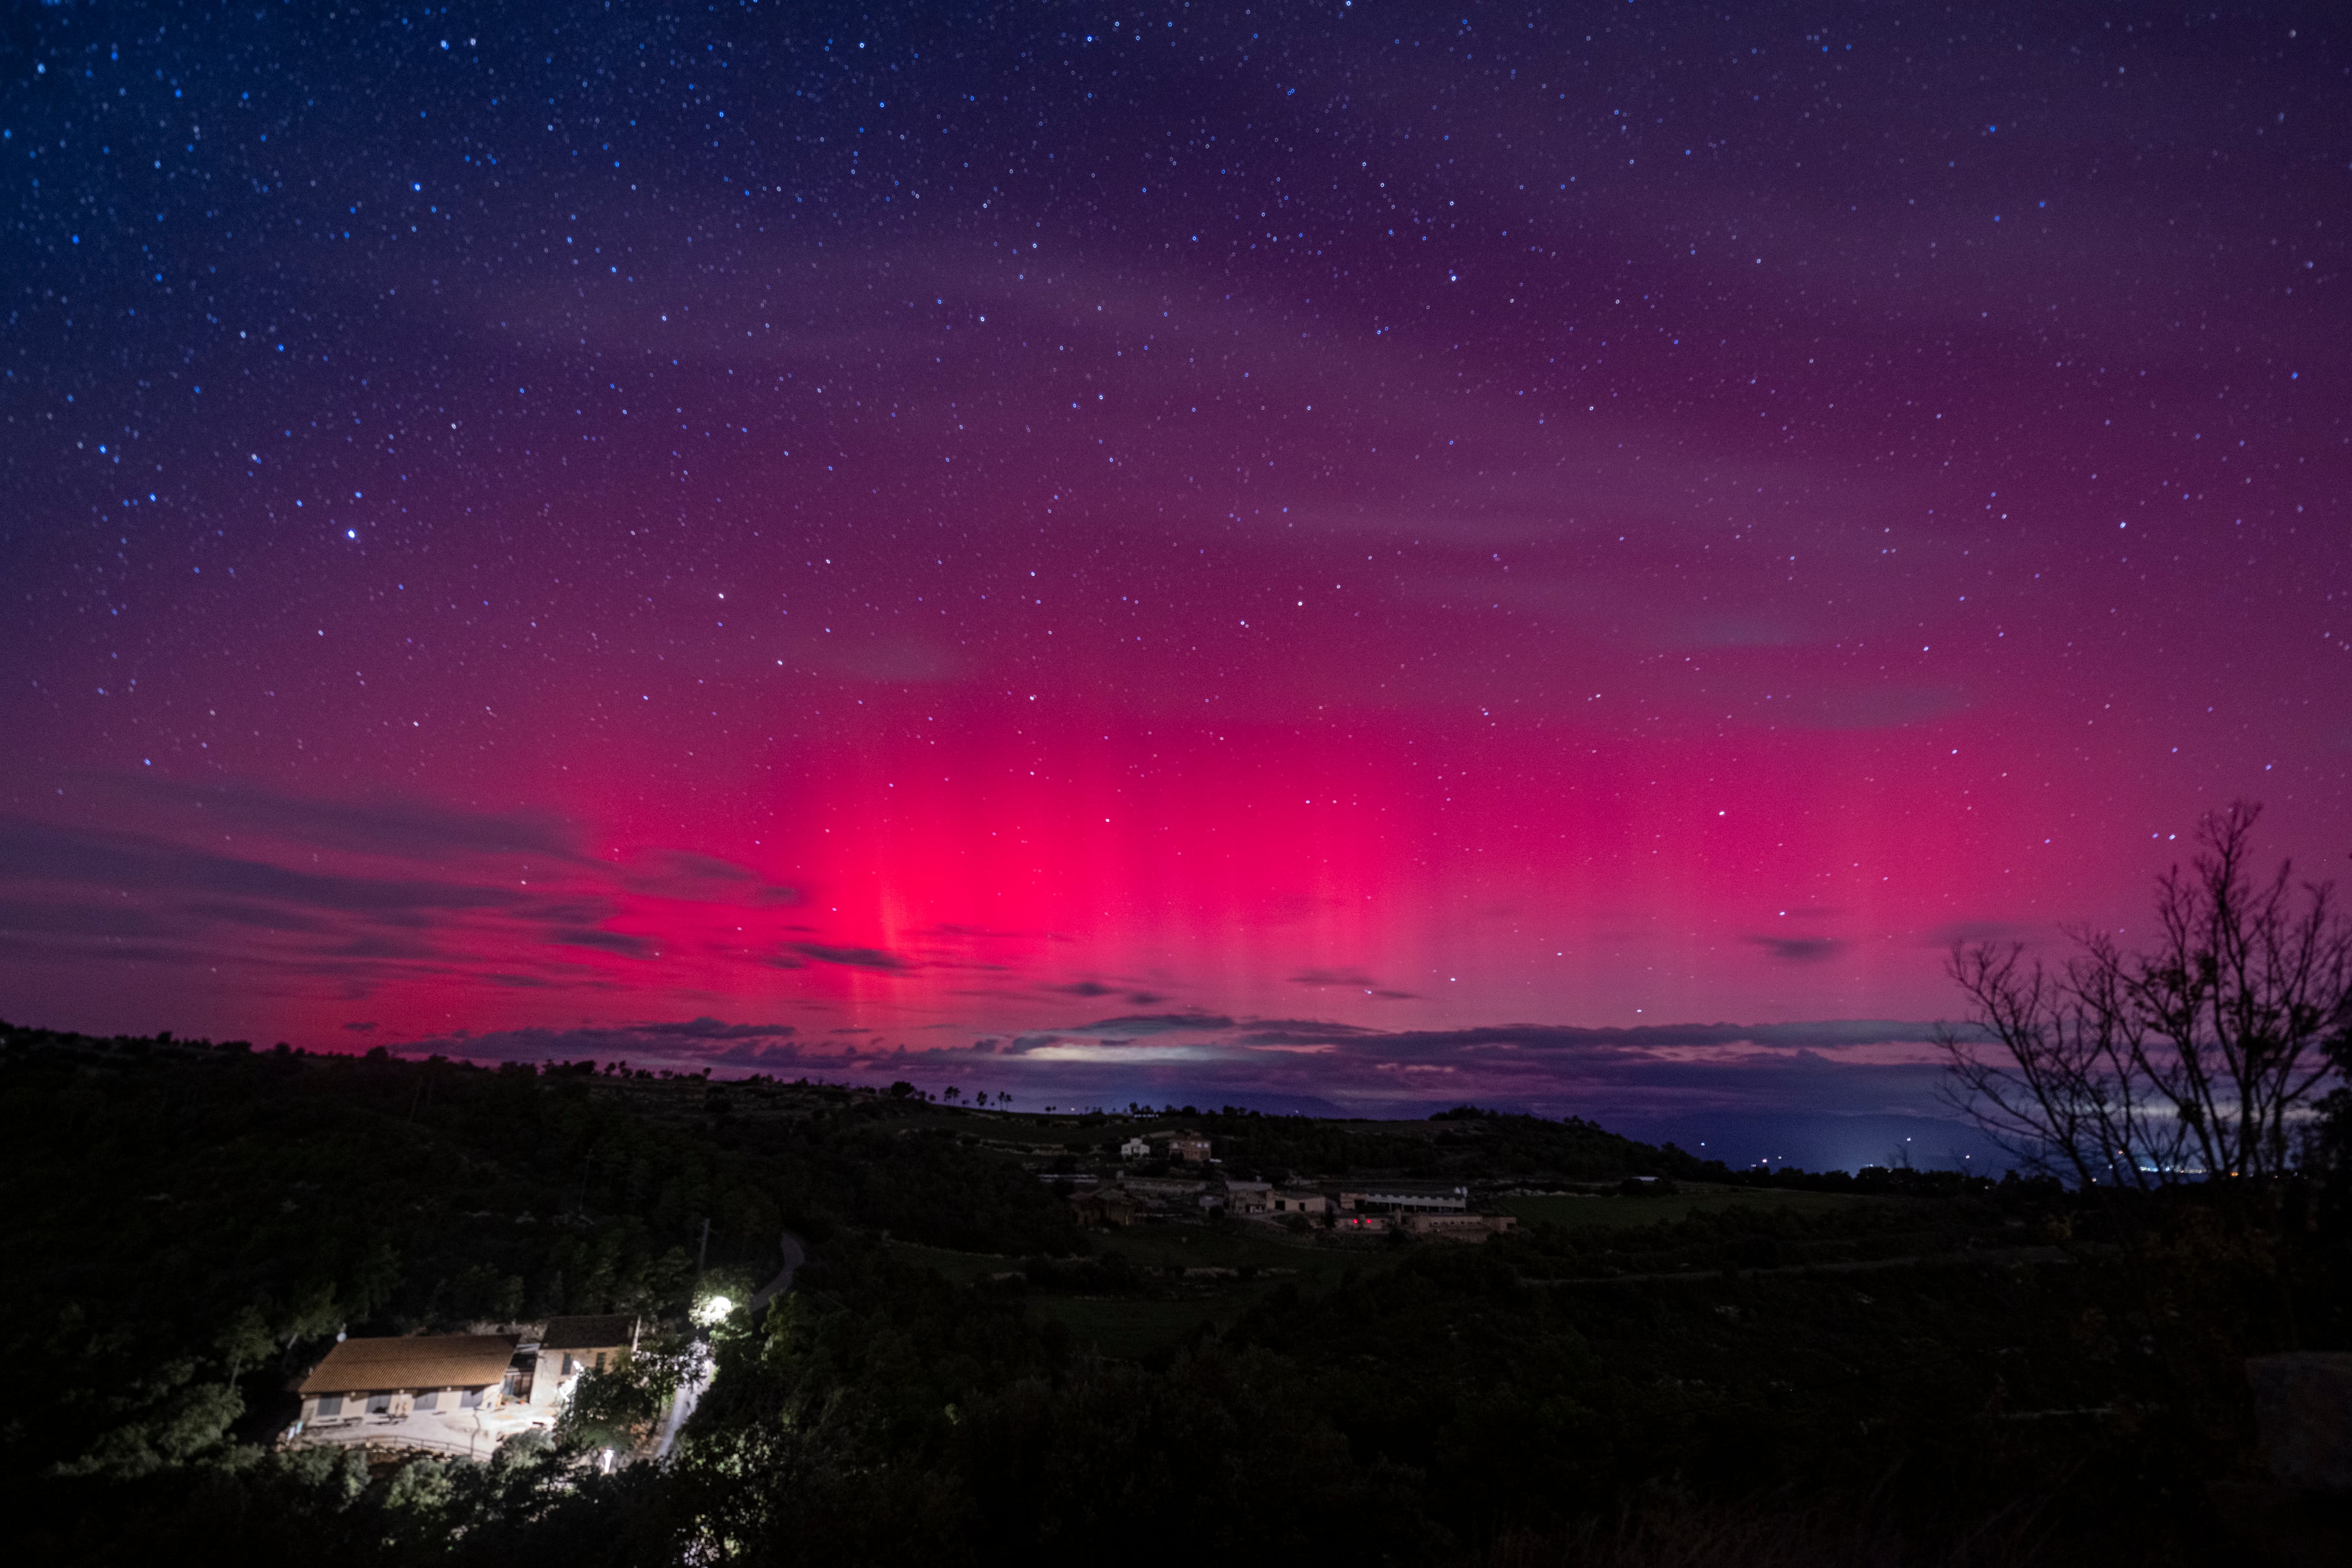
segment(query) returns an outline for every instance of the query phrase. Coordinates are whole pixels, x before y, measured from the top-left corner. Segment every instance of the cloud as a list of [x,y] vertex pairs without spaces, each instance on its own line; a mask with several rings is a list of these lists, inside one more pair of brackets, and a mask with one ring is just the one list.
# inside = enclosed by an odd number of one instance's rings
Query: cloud
[[[797,955],[729,940],[749,912],[796,904],[801,894],[751,867],[694,851],[653,848],[623,865],[576,851],[581,835],[551,815],[479,813],[404,800],[301,800],[253,786],[180,783],[106,776],[83,787],[136,829],[0,813],[0,934],[39,949],[44,966],[119,973],[127,962],[144,966],[157,998],[191,985],[288,998],[344,1000],[404,984],[612,989],[614,960],[647,961],[681,948],[748,971],[824,962],[891,974],[916,967],[895,953],[810,941]],[[682,906],[646,911],[647,899]]]
[[1354,967],[1332,969],[1310,968],[1290,977],[1290,983],[1312,988],[1339,988],[1359,990],[1378,999],[1390,1000],[1417,999],[1418,994],[1382,987],[1373,978]]
[[359,915],[527,907],[533,900],[509,888],[453,881],[345,875],[285,868],[266,862],[190,848],[142,835],[64,828],[15,817],[0,817],[0,876],[118,891],[225,894]]
[[76,936],[107,937],[163,937],[173,934],[171,925],[145,910],[104,904],[12,900],[0,902],[0,930],[36,933],[47,936]]
[[1117,996],[1132,1006],[1148,1007],[1168,1000],[1164,995],[1142,989],[1131,989],[1091,980],[1085,980],[1064,985],[1045,987],[1046,991],[1090,999]]
[[2042,934],[2034,927],[2016,923],[1995,920],[1962,920],[1947,924],[1927,934],[1924,945],[1936,949],[1948,949],[1955,945],[2005,944],[2015,941],[2025,941]]
[[[568,1029],[527,1028],[476,1033],[462,1030],[415,1040],[402,1048],[406,1055],[434,1051],[481,1061],[628,1060],[642,1065],[726,1065],[761,1069],[801,1062],[803,1053],[796,1040],[797,1027],[790,1024],[731,1023],[706,1017],[684,1021],[584,1025]],[[817,1052],[810,1061],[820,1065],[831,1058]]]
[[1435,1030],[1386,1030],[1308,1019],[1239,1019],[1206,1013],[1144,1014],[1082,1027],[908,1047],[886,1030],[811,1040],[791,1024],[725,1021],[716,1018],[453,1035],[403,1046],[488,1061],[591,1060],[877,1082],[883,1076],[1014,1093],[1020,1104],[1234,1103],[1273,1110],[1312,1105],[1325,1113],[1419,1114],[1465,1100],[1497,1108],[1593,1117],[1611,1126],[1715,1115],[1932,1115],[1941,1068],[1924,1049],[1934,1025],[1891,1019],[1832,1019],[1764,1024],[1698,1023],[1597,1028],[1532,1024]]
[[645,1023],[627,1026],[626,1032],[636,1035],[707,1041],[729,1041],[779,1039],[797,1034],[797,1026],[789,1024],[729,1024],[709,1016],[675,1023]]
[[1234,1019],[1220,1015],[1199,1013],[1126,1015],[1076,1027],[1066,1032],[1090,1035],[1108,1030],[1131,1034],[1165,1032],[1179,1030],[1217,1031],[1234,1028]]
[[761,873],[731,862],[695,852],[659,849],[644,856],[631,868],[627,880],[630,890],[656,897],[724,904],[746,903],[763,907],[783,907],[800,904],[802,896],[798,889],[771,881]]
[[1848,946],[1843,939],[1830,937],[1787,937],[1752,933],[1745,939],[1752,944],[1766,948],[1775,957],[1784,962],[1811,964],[1826,961],[1835,956]]
[[594,929],[558,930],[551,934],[551,940],[560,945],[598,949],[641,960],[657,957],[658,951],[655,944],[644,938],[621,933]]
[[905,973],[915,967],[900,956],[880,948],[829,945],[810,941],[788,944],[787,951],[804,958],[825,964],[886,973]]
[[1697,1023],[1609,1027],[1517,1024],[1440,1030],[1386,1031],[1349,1025],[1299,1021],[1255,1021],[1239,1043],[1276,1045],[1344,1044],[1374,1054],[1413,1059],[1447,1058],[1465,1052],[1507,1052],[1527,1056],[1564,1056],[1739,1046],[1778,1051],[1837,1051],[1872,1045],[1919,1042],[1932,1039],[1937,1024],[1895,1020],[1850,1019],[1771,1024]]
[[1338,987],[1368,989],[1376,988],[1377,981],[1353,967],[1334,969],[1308,968],[1290,977],[1290,983],[1315,988]]
[[521,855],[551,862],[582,861],[567,825],[551,814],[464,811],[417,801],[385,799],[357,801],[296,798],[245,783],[186,783],[165,779],[115,774],[91,779],[93,790],[200,814],[206,827],[364,854],[430,862],[480,855]]
[[378,1022],[373,1021],[355,1021],[344,1023],[341,1027],[344,1030],[358,1033],[373,1032],[379,1028]]

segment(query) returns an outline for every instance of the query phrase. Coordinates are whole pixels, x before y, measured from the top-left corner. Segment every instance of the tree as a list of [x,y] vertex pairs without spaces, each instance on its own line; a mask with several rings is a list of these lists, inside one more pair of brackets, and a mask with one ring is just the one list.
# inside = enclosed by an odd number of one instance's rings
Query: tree
[[1955,946],[1948,970],[1971,1004],[1969,1030],[1943,1030],[1937,1039],[1949,1071],[1943,1097],[2034,1173],[2070,1175],[2080,1184],[2153,1187],[2192,1177],[2256,1179],[2281,1175],[2294,1165],[2296,1127],[2352,1043],[2352,925],[2336,908],[2332,883],[2293,883],[2291,862],[2259,883],[2252,873],[2252,837],[2261,807],[2242,800],[2204,820],[2197,836],[2201,848],[2188,872],[2176,865],[2158,881],[2157,943],[2148,951],[2127,953],[2106,932],[2072,931],[2075,952],[2056,971],[2026,957],[2023,944]]
[[568,1448],[582,1449],[602,1446],[632,1447],[649,1436],[680,1384],[692,1375],[695,1359],[691,1352],[679,1344],[647,1343],[634,1351],[623,1351],[609,1368],[583,1372],[558,1421],[558,1437]]

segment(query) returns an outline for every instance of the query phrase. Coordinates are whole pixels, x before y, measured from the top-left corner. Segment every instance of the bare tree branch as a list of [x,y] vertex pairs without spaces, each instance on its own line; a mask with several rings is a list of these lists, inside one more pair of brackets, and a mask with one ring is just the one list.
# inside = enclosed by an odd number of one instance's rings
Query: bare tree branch
[[2201,825],[2201,852],[2186,874],[2177,865],[2158,882],[2158,944],[2147,954],[2126,954],[2106,933],[2070,932],[2078,951],[2056,975],[2025,959],[2022,946],[1955,947],[1947,968],[1972,1006],[1969,1021],[1985,1040],[1948,1030],[1938,1040],[1949,1069],[1943,1097],[2032,1171],[2072,1176],[2078,1184],[2153,1186],[2186,1178],[2260,1178],[2283,1174],[2294,1163],[2294,1123],[2324,1089],[2352,1030],[2352,925],[2336,910],[2331,883],[2293,885],[2291,864],[2257,884],[2248,871],[2258,806],[2240,801]]

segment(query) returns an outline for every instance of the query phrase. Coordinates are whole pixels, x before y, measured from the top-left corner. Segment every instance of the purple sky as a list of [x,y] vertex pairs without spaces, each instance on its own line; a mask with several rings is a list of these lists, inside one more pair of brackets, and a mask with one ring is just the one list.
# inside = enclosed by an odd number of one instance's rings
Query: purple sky
[[2344,296],[2352,162],[2346,26],[2335,8],[1423,6],[1317,5],[449,10],[48,6],[18,19],[0,67],[8,326],[0,358],[0,554],[13,623],[0,670],[0,1014],[16,1022],[493,1055],[560,1054],[1013,1092],[1023,1103],[1230,1100],[1404,1113],[1467,1098],[1654,1127],[1750,1129],[1934,1112],[1926,1026],[1958,1009],[1940,965],[1956,937],[2053,942],[2066,922],[2129,932],[2205,810],[2260,799],[2266,852],[2334,876],[2352,845],[2352,355]]

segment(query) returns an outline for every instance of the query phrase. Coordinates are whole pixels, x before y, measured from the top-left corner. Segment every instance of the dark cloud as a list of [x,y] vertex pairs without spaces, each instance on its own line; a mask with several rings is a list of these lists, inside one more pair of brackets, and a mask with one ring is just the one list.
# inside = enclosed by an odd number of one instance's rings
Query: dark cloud
[[1290,983],[1311,988],[1333,988],[1359,990],[1380,1000],[1400,1000],[1417,999],[1418,994],[1383,987],[1373,977],[1353,967],[1336,968],[1308,968],[1290,977]]
[[1248,1032],[1239,1037],[1239,1042],[1277,1044],[1303,1042],[1327,1042],[1359,1038],[1381,1038],[1385,1032],[1378,1028],[1338,1023],[1325,1020],[1275,1019],[1253,1019],[1245,1021]]
[[910,971],[914,966],[899,956],[884,949],[857,946],[833,946],[815,942],[799,942],[788,945],[788,951],[802,957],[826,964],[887,973],[903,973]]
[[444,880],[389,879],[302,871],[137,835],[65,828],[15,817],[0,817],[0,877],[117,891],[229,895],[362,915],[426,910],[449,911],[528,908],[530,898],[506,887]]
[[1370,991],[1378,988],[1378,981],[1354,967],[1337,968],[1308,968],[1290,977],[1290,984],[1317,988],[1339,987]]
[[550,933],[550,940],[559,945],[590,948],[611,952],[636,959],[652,959],[659,955],[655,944],[644,938],[615,932],[594,929],[560,929]]
[[656,851],[631,868],[627,880],[630,890],[654,896],[698,902],[747,904],[759,907],[787,907],[801,902],[800,891],[784,884],[773,883],[753,870],[714,856],[687,851]]
[[[179,904],[175,909],[184,927],[187,923],[218,922],[271,931],[323,934],[341,928],[336,921],[276,905],[242,904],[234,902],[196,900]],[[378,916],[376,925],[424,925],[425,921],[413,915]]]
[[1344,1045],[1361,1052],[1418,1060],[1448,1058],[1461,1052],[1510,1052],[1537,1055],[1646,1051],[1679,1048],[1745,1045],[1771,1050],[1827,1051],[1874,1044],[1922,1042],[1934,1038],[1935,1023],[1853,1019],[1752,1025],[1723,1023],[1598,1027],[1520,1024],[1444,1030],[1384,1031],[1329,1023],[1256,1021],[1236,1043],[1266,1046]]
[[[1325,1113],[1417,1114],[1467,1100],[1495,1108],[1645,1125],[1665,1118],[1915,1115],[1930,1106],[1942,1070],[1929,1060],[1854,1061],[1847,1052],[1857,1045],[1921,1043],[1933,1026],[1899,1020],[1839,1019],[1769,1024],[1703,1023],[1596,1029],[1525,1024],[1455,1030],[1386,1031],[1305,1020],[1237,1020],[1206,1013],[1139,1015],[1072,1030],[1045,1030],[919,1048],[835,1039],[804,1042],[793,1025],[696,1020],[504,1031],[415,1042],[406,1048],[496,1061],[625,1058],[635,1063],[877,1081],[877,1074],[1013,1093],[1022,1104],[1227,1103]],[[1194,1038],[1172,1055],[1155,1049],[1188,1032]],[[1091,1047],[1076,1056],[1049,1047]]]
[[788,1024],[730,1024],[708,1016],[683,1022],[634,1024],[620,1032],[646,1037],[709,1041],[736,1041],[751,1040],[779,1040],[798,1033],[798,1026]]
[[172,926],[143,909],[120,905],[11,900],[0,902],[0,930],[32,932],[45,935],[110,937],[165,937],[175,934]]
[[355,801],[296,798],[246,783],[189,783],[146,776],[111,775],[92,781],[93,791],[196,813],[208,828],[366,854],[437,862],[476,855],[526,856],[551,862],[581,862],[569,828],[551,814],[499,814],[458,810],[412,800],[384,800]]
[[446,956],[432,942],[413,934],[375,930],[364,930],[324,949],[328,956],[343,959],[429,960]]
[[1763,947],[1782,962],[1811,964],[1827,961],[1836,956],[1848,945],[1842,939],[1833,937],[1788,936],[1751,934],[1746,939],[1752,944]]
[[1925,946],[1938,949],[1948,949],[1954,946],[1999,945],[2029,940],[2044,933],[2033,926],[2004,921],[1979,919],[1952,922],[1929,932],[1925,938]]
[[463,1030],[415,1041],[404,1048],[409,1054],[434,1051],[481,1061],[628,1060],[642,1065],[730,1065],[765,1070],[801,1061],[796,1026],[786,1024],[731,1023],[706,1017],[685,1021],[580,1026],[569,1029],[521,1029],[473,1033]]
[[1120,1016],[1079,1026],[1069,1032],[1091,1035],[1108,1030],[1137,1033],[1155,1033],[1179,1030],[1225,1030],[1235,1027],[1235,1020],[1225,1016],[1202,1013],[1168,1014]]
[[380,1027],[376,1021],[354,1021],[344,1023],[341,1027],[344,1030],[358,1033],[373,1032]]
[[1142,989],[1131,989],[1091,980],[1085,980],[1068,984],[1044,988],[1050,992],[1089,999],[1118,996],[1131,1006],[1149,1007],[1168,1000],[1164,995]]

